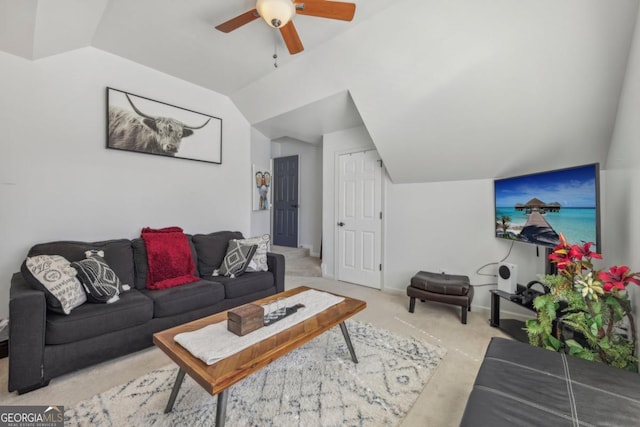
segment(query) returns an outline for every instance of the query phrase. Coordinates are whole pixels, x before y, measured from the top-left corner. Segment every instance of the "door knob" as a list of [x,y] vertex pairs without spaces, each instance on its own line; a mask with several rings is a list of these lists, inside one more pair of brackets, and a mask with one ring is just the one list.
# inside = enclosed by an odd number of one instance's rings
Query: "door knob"
[[341,227],[345,225],[345,223],[343,222],[338,222],[337,225]]
[[297,204],[291,204],[293,205],[289,205],[294,208],[298,208],[300,206]]

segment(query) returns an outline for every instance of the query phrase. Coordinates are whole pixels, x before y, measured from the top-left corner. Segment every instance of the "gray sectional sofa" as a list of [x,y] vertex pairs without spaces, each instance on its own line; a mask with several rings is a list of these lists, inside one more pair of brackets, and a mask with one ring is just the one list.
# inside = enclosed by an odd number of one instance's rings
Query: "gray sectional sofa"
[[209,234],[187,235],[196,267],[196,274],[201,280],[181,286],[159,290],[146,290],[147,257],[143,239],[124,239],[95,242],[79,242],[63,241],[38,244],[30,249],[28,256],[43,255],[60,255],[72,262],[84,259],[86,250],[102,250],[106,261],[123,283],[130,284],[132,289],[120,295],[120,300],[111,304],[96,304],[86,303],[74,309],[69,315],[57,314],[47,309],[44,293],[31,287],[20,273],[14,274],[11,281],[10,302],[9,376],[8,390],[24,393],[47,385],[52,378],[151,346],[153,333],[186,322],[284,291],[284,256],[271,253],[267,254],[268,271],[252,272],[234,278],[211,275],[224,259],[229,239],[243,239],[240,232],[221,231]]

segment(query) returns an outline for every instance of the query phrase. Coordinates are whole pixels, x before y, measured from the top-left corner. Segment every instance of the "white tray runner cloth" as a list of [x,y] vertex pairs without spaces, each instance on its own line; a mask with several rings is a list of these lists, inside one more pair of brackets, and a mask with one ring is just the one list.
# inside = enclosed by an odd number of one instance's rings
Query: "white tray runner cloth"
[[195,331],[176,334],[174,340],[209,366],[219,360],[230,356],[248,347],[311,317],[344,300],[345,299],[325,292],[313,290],[308,290],[298,294],[285,298],[286,306],[290,307],[299,303],[305,305],[295,313],[267,327],[263,327],[244,336],[239,336],[227,330],[227,321],[210,325]]

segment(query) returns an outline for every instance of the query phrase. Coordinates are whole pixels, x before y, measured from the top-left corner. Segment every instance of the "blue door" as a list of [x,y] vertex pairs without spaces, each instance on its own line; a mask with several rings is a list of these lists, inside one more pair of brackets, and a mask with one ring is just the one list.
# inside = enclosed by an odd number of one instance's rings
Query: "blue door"
[[298,247],[298,155],[283,157],[274,159],[273,199],[274,219],[273,244],[281,246],[294,247]]

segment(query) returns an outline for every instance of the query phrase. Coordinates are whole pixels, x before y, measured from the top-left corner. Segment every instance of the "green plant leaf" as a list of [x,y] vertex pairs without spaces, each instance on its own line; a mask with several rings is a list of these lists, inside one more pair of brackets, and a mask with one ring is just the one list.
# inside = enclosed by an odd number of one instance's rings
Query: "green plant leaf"
[[612,306],[618,306],[620,305],[616,298],[610,295],[611,296],[608,296],[605,302],[607,305]]
[[[599,314],[593,318],[594,321],[597,328],[598,329],[602,328],[603,323],[602,314]],[[593,326],[592,327],[593,329]]]
[[537,319],[527,319],[525,323],[526,329],[530,330],[533,329],[539,329],[540,327],[539,323],[538,323]]
[[598,302],[594,302],[592,305],[593,310],[596,315],[601,313],[602,309],[602,306],[600,301],[596,301]]
[[597,336],[598,332],[598,327],[596,322],[592,322],[590,325],[589,329],[591,333],[593,336]]
[[549,335],[548,337],[550,345],[551,345],[554,351],[559,351],[562,346],[562,342],[558,339],[552,335]]
[[582,345],[573,339],[570,339],[565,342],[569,347],[571,349],[575,349],[582,350],[584,349]]
[[551,296],[550,294],[547,294],[536,297],[533,302],[533,306],[536,311],[540,311],[544,309],[547,305],[551,303]]

